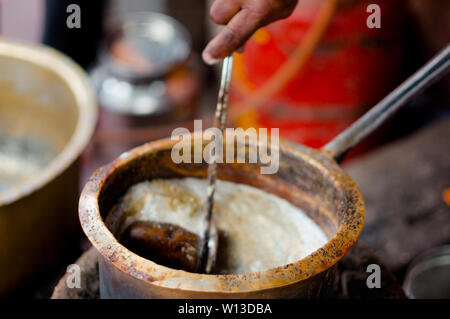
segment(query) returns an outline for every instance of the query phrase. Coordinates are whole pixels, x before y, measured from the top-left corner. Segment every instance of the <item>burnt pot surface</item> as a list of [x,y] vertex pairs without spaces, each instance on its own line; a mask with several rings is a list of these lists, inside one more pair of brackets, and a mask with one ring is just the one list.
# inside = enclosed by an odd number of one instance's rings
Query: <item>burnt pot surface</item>
[[[171,178],[187,176],[205,178],[208,164],[175,164],[171,158],[171,148],[177,141],[161,140],[138,147],[121,156],[113,162],[94,173],[83,190],[80,201],[80,218],[83,229],[101,255],[100,266],[101,291],[102,297],[109,298],[285,298],[299,297],[304,298],[326,296],[333,273],[334,265],[354,244],[362,228],[364,217],[364,207],[361,194],[349,176],[342,171],[336,163],[320,152],[305,147],[284,142],[280,143],[280,157],[278,173],[271,175],[260,175],[260,164],[236,163],[219,165],[219,178],[256,187],[284,198],[307,213],[325,232],[329,240],[324,246],[308,256],[294,263],[265,271],[247,274],[209,275],[191,273],[158,265],[133,253],[121,245],[105,225],[103,221],[107,214],[129,187],[142,181],[157,178]],[[296,244],[294,237],[291,244]]]

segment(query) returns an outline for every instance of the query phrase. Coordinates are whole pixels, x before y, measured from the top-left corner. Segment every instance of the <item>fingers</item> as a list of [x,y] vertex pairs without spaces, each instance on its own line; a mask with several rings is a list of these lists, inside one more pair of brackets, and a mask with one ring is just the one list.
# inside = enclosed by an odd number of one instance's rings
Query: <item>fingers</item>
[[236,0],[215,0],[211,7],[210,12],[210,16],[213,21],[217,24],[223,25],[228,23],[232,18],[232,17],[238,13],[241,8],[240,1]]
[[262,19],[260,15],[246,9],[243,9],[234,16],[224,28],[207,46],[202,55],[205,62],[209,64],[215,64],[242,46],[260,26]]

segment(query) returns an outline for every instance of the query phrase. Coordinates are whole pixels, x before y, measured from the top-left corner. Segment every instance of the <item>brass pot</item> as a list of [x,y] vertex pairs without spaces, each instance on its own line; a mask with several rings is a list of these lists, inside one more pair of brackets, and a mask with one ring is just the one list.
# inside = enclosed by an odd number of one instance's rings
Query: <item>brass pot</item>
[[219,179],[247,184],[277,195],[287,200],[307,213],[323,230],[329,238],[327,244],[312,254],[294,263],[262,272],[247,274],[213,275],[197,274],[168,268],[138,256],[119,243],[103,222],[106,215],[131,185],[150,179],[188,176],[206,178],[207,164],[175,164],[171,159],[171,150],[176,141],[160,140],[134,149],[97,171],[87,183],[80,200],[80,218],[82,226],[92,243],[100,253],[100,277],[102,297],[137,298],[251,298],[274,297],[280,298],[293,297],[320,297],[327,294],[333,271],[333,266],[354,244],[362,228],[364,217],[364,208],[362,196],[350,177],[342,171],[334,161],[322,153],[302,146],[286,143],[280,145],[279,171],[272,175],[260,175],[260,164],[219,164]]
[[[175,164],[171,158],[171,149],[178,141],[162,140],[143,145],[123,154],[113,162],[96,171],[85,186],[80,199],[79,214],[82,227],[89,239],[100,254],[99,266],[100,272],[100,292],[102,298],[288,298],[299,297],[303,298],[327,296],[333,276],[334,266],[355,243],[362,229],[364,218],[364,206],[361,194],[354,182],[336,163],[343,158],[348,151],[378,127],[381,123],[422,89],[441,76],[450,68],[450,44],[433,59],[346,130],[320,150],[314,150],[307,147],[284,142],[279,145],[279,171],[272,175],[260,175],[260,164],[219,164],[219,179],[247,184],[282,197],[301,209],[319,225],[328,237],[328,242],[310,255],[293,263],[256,273],[219,275],[198,274],[168,268],[138,256],[119,243],[104,223],[104,219],[113,206],[129,187],[144,180],[188,176],[204,178],[206,174],[206,164]],[[245,151],[255,144],[246,144]],[[203,138],[194,134],[193,139]]]
[[48,143],[56,152],[56,157],[43,170],[26,181],[0,193],[0,296],[13,291],[46,269],[57,260],[78,228],[76,216],[78,187],[78,160],[93,133],[97,117],[97,111],[94,93],[84,72],[73,62],[61,54],[51,49],[40,46],[29,46],[2,41],[0,43],[0,129],[9,136],[32,136]]

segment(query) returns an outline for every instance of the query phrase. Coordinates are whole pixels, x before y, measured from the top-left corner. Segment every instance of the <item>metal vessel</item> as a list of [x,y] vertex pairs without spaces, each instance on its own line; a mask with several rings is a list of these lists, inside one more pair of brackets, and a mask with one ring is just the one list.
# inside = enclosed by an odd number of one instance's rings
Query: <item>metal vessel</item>
[[[79,158],[92,135],[96,124],[97,112],[95,96],[85,73],[71,60],[52,49],[41,46],[29,46],[0,40],[0,129],[8,138],[25,138],[29,137],[40,140],[55,151],[55,156],[51,162],[25,181],[0,192],[0,273],[0,296],[13,291],[56,262],[79,228],[76,219],[79,172],[78,166]],[[19,166],[18,170],[25,169]]]

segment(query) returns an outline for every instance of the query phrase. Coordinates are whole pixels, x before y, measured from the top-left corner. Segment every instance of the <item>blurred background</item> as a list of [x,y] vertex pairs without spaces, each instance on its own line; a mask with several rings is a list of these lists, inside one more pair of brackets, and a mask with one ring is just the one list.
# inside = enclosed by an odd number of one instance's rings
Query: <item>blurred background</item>
[[[257,31],[247,44],[245,53],[236,55],[232,81],[230,126],[249,127],[278,127],[283,138],[314,147],[320,147],[330,140],[398,85],[450,41],[450,2],[446,0],[376,0],[370,1],[340,0],[331,17],[320,17],[320,10],[326,0],[301,0],[292,16]],[[0,39],[36,44],[42,43],[63,52],[85,69],[97,94],[99,118],[94,135],[82,154],[78,173],[80,190],[93,171],[133,147],[149,141],[169,136],[175,127],[193,128],[193,119],[205,119],[204,123],[211,123],[217,96],[217,70],[206,66],[200,59],[201,52],[207,42],[219,29],[210,22],[208,14],[211,2],[204,0],[189,1],[179,0],[0,0]],[[449,126],[450,80],[447,76],[412,102],[350,154],[344,165],[361,189],[367,204],[367,222],[361,238],[376,251],[395,274],[399,282],[403,282],[409,265],[415,257],[433,247],[450,243],[450,163]],[[53,287],[67,265],[75,260],[89,246],[78,230],[77,235],[66,248],[58,261],[21,281],[7,292],[9,296],[45,298],[50,296]],[[367,29],[367,5],[375,3],[381,7],[381,29]],[[77,3],[81,9],[81,29],[68,29],[66,7]],[[305,48],[305,39],[318,31],[318,18],[328,26],[318,42]],[[287,65],[291,65],[289,72],[280,72]]]

